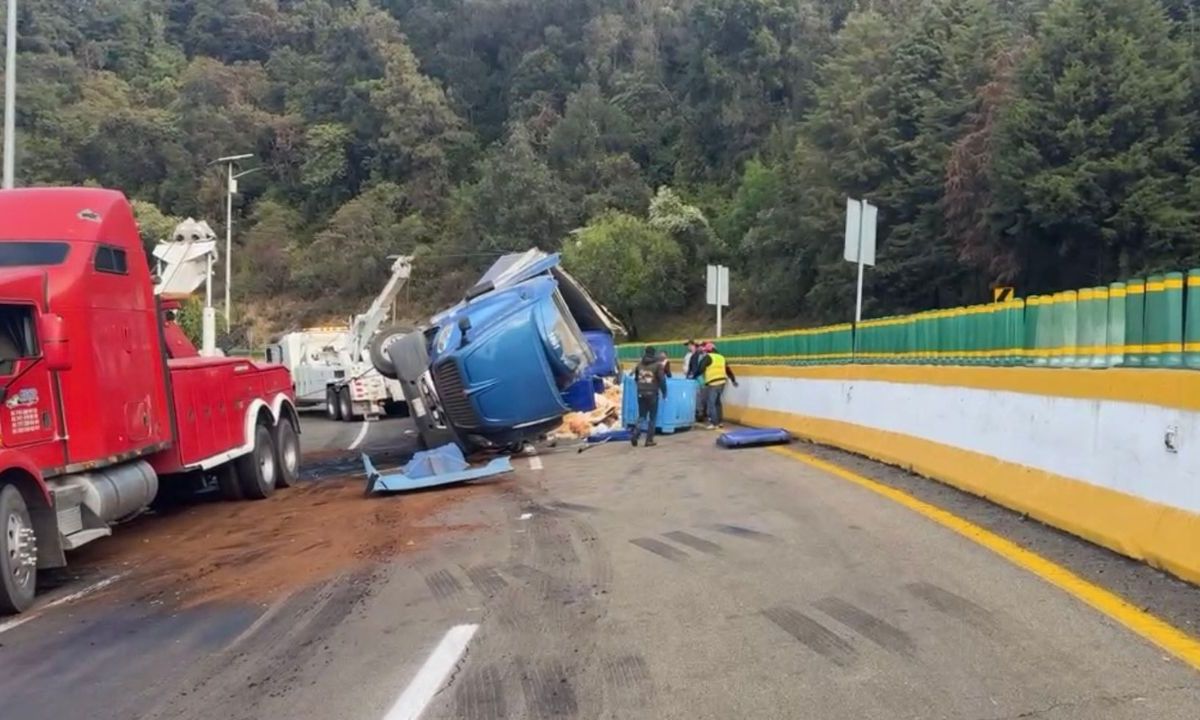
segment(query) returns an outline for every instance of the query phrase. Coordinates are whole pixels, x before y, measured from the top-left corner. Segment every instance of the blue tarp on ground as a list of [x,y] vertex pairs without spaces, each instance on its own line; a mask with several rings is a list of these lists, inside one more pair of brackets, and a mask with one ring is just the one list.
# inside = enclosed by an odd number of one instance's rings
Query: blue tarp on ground
[[513,470],[508,457],[499,457],[482,466],[471,467],[456,444],[449,444],[427,451],[419,451],[401,471],[384,475],[380,474],[366,454],[361,454],[367,476],[367,492],[399,492],[467,481],[502,474]]
[[793,438],[788,431],[778,428],[755,428],[734,430],[721,434],[716,441],[717,445],[728,448],[749,447],[790,443]]

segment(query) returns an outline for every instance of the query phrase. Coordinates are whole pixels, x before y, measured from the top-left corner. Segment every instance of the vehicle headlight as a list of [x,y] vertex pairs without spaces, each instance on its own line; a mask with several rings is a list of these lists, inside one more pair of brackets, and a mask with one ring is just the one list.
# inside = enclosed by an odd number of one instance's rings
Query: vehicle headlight
[[446,324],[439,332],[435,340],[435,352],[440,355],[446,351],[449,345],[453,331],[453,324]]

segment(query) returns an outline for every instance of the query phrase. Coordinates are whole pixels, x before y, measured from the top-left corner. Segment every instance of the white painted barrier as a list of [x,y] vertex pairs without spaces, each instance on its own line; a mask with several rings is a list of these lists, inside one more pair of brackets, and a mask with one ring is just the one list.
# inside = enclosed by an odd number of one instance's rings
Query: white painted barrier
[[734,366],[741,386],[726,389],[727,415],[748,424],[784,426],[798,435],[874,457],[986,497],[1125,554],[1145,560],[1192,581],[1200,581],[1200,373],[1181,371],[849,365],[818,367]]

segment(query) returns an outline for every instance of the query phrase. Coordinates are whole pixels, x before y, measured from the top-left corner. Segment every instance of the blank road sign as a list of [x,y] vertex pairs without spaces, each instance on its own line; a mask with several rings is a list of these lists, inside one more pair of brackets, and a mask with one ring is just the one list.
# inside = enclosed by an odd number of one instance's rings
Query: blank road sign
[[706,304],[713,305],[720,305],[725,307],[729,306],[729,278],[728,267],[716,265],[707,265]]
[[861,242],[863,265],[874,266],[876,251],[876,231],[878,208],[868,202],[848,198],[847,203],[844,245],[844,259],[850,262],[858,262],[859,247]]

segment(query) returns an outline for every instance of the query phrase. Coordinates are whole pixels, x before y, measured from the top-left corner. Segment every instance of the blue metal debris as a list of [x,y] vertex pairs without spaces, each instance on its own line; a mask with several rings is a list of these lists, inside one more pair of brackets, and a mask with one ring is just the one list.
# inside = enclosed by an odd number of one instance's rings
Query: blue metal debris
[[498,457],[483,466],[471,467],[456,444],[448,444],[430,450],[417,452],[409,463],[399,471],[383,475],[375,467],[367,454],[361,454],[367,477],[366,493],[379,492],[399,492],[469,481],[511,472],[513,468],[507,456]]

